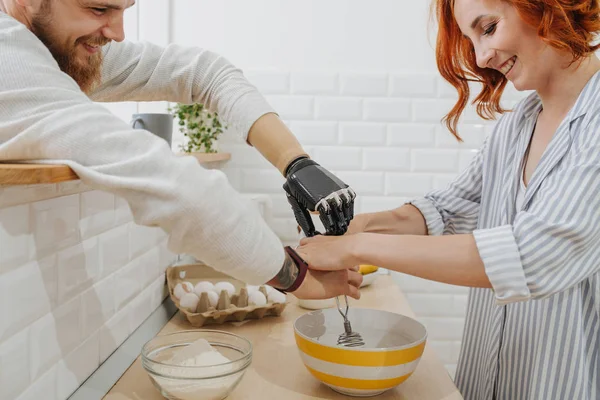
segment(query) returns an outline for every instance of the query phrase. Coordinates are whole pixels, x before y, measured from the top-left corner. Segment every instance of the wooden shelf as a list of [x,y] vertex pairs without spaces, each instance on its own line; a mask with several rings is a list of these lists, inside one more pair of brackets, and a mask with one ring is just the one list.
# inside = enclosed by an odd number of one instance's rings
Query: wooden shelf
[[[70,167],[60,164],[6,164],[0,163],[0,185],[20,185],[39,184],[58,183],[68,181],[78,180],[79,178],[75,172]],[[180,156],[190,155],[196,158],[200,164],[222,162],[231,159],[231,153],[179,153]]]
[[16,185],[39,184],[56,183],[68,181],[78,180],[79,178],[75,172],[69,167],[65,165],[33,164],[0,164],[0,185]]
[[221,162],[231,159],[231,153],[202,153],[198,152],[188,153],[182,153],[184,152],[178,154],[181,156],[193,156],[201,163]]

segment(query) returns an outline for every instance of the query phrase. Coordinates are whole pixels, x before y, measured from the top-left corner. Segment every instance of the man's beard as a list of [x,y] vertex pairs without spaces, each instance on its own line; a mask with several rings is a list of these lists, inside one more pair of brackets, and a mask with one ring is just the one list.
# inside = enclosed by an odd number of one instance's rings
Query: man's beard
[[102,46],[109,41],[105,38],[100,38],[89,36],[79,38],[74,45],[66,44],[61,44],[56,34],[51,29],[52,23],[50,13],[47,9],[42,15],[38,15],[32,18],[31,24],[32,32],[45,44],[58,64],[61,70],[74,79],[84,93],[90,93],[100,82],[103,57],[101,50],[86,57],[84,62],[81,56],[77,57],[78,47],[83,43]]

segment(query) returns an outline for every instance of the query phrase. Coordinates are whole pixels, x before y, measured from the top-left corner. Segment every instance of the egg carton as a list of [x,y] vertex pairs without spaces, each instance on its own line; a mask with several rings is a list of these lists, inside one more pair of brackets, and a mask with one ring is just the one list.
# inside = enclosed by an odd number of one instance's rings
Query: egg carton
[[[169,295],[176,306],[182,312],[193,327],[200,327],[213,324],[222,324],[230,321],[239,322],[250,319],[259,319],[270,316],[280,316],[289,302],[279,303],[268,302],[264,306],[250,305],[248,299],[248,291],[245,283],[235,279],[204,264],[188,264],[168,267],[166,272]],[[179,300],[174,294],[174,289],[178,283],[189,282],[194,286],[201,281],[206,281],[214,283],[226,281],[231,283],[235,289],[235,294],[229,296],[225,290],[220,293],[216,307],[211,307],[209,301],[207,293],[202,293],[195,312],[181,306]],[[258,288],[267,298],[267,289],[264,285]]]

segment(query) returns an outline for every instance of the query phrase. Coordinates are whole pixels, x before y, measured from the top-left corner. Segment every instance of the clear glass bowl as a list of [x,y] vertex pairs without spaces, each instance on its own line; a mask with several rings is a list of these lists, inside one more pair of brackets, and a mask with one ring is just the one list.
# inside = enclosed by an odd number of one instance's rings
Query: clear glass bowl
[[[227,397],[239,383],[252,360],[252,346],[251,342],[240,336],[228,332],[212,330],[191,330],[177,332],[156,337],[145,344],[142,350],[142,364],[155,386],[163,396],[170,400],[221,400]],[[203,339],[208,341],[211,346],[230,361],[213,365],[201,366],[187,366],[175,365],[168,362],[176,352],[198,340]]]

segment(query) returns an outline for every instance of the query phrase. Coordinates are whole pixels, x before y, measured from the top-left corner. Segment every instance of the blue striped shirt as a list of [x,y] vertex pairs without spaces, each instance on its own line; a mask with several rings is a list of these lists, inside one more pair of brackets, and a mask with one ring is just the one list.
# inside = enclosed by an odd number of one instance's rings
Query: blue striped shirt
[[410,201],[424,214],[430,235],[472,233],[493,289],[470,288],[463,341],[455,381],[466,400],[600,399],[600,76],[600,72],[594,75],[583,89],[574,105],[553,136],[530,180],[521,209],[515,209],[515,200],[526,151],[542,104],[537,94],[533,93],[518,104],[514,111],[503,116],[467,169],[445,189],[431,192],[423,198]]

